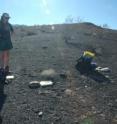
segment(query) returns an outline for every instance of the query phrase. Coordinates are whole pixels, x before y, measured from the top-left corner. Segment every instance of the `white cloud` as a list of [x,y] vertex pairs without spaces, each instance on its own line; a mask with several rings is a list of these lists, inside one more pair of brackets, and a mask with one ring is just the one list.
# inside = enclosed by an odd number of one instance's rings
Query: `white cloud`
[[42,0],[42,5],[41,5],[44,10],[46,15],[50,15],[51,13],[50,9],[49,8],[48,0]]
[[43,5],[46,7],[48,6],[47,0],[42,0]]

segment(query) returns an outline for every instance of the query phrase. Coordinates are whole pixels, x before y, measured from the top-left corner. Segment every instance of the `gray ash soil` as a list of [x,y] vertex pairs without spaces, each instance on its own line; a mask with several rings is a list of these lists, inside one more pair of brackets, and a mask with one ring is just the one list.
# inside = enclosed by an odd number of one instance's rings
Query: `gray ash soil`
[[[30,27],[24,26],[19,26],[15,27],[15,34],[13,38],[14,49],[11,52],[11,57],[10,61],[11,69],[15,75],[15,79],[9,84],[1,87],[4,92],[5,97],[4,101],[1,101],[1,110],[2,124],[117,124],[117,83],[116,85],[117,77],[117,31],[112,30],[108,29],[103,29],[90,23],[80,23],[82,24],[60,25],[54,25],[54,29],[53,31],[50,25],[46,26],[34,26]],[[100,66],[104,67],[108,67],[111,69],[111,73],[109,74],[110,82],[109,84],[107,81],[102,82],[96,81],[90,77],[82,75],[76,70],[75,66],[77,62],[76,61],[82,54],[84,50],[93,50],[96,52],[96,56],[95,60]],[[47,87],[34,89],[30,89],[28,85],[30,81],[36,80],[40,81],[44,79],[40,76],[40,72],[47,69],[53,69],[57,72],[58,76],[54,80],[55,84],[51,87]],[[66,78],[61,77],[59,73],[66,72]],[[43,112],[42,116],[39,116],[39,112]],[[4,95],[1,96],[1,100]]]

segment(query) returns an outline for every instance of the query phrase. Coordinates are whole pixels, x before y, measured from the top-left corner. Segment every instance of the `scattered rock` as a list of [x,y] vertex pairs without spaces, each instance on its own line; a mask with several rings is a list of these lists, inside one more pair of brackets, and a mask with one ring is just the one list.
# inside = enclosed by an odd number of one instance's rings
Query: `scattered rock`
[[63,73],[60,73],[60,77],[64,79],[68,78],[67,77],[67,74]]
[[113,104],[114,103],[109,102],[108,105],[109,106],[111,106],[112,108]]
[[55,26],[52,25],[51,28],[53,30],[55,30]]
[[45,46],[42,46],[42,49],[47,49],[49,47]]
[[40,87],[40,82],[38,81],[32,81],[29,83],[29,87],[32,88],[36,88]]
[[84,80],[87,80],[87,77],[83,75],[80,77]]
[[43,116],[43,112],[42,111],[38,113],[39,117],[42,117]]
[[54,83],[51,81],[41,81],[40,84],[40,86],[44,87],[47,86],[52,86]]
[[69,76],[67,75],[70,75],[70,72],[65,70],[62,70],[59,75],[60,75],[61,78],[65,79]]
[[56,93],[50,90],[45,90],[43,91],[39,90],[38,94],[39,92],[39,95],[52,94],[56,94]]
[[93,35],[92,34],[91,32],[85,32],[84,35],[89,36]]
[[111,78],[107,75],[105,75],[106,78]]
[[82,103],[82,104],[86,104],[87,103],[83,96],[80,96],[79,98]]
[[91,110],[95,110],[96,109],[95,106],[90,107],[93,109]]
[[75,121],[74,124],[81,124],[77,121]]
[[71,36],[71,40],[76,40],[75,36]]
[[49,80],[55,80],[57,76],[57,74],[54,69],[50,69],[46,70],[43,70],[41,73],[41,75],[42,79]]
[[105,114],[101,113],[100,115],[104,120],[105,118]]
[[93,36],[97,36],[97,33],[93,32],[95,33],[92,33]]
[[30,77],[33,78],[33,77],[37,77],[36,73],[32,73],[34,72],[27,74],[29,78]]
[[85,89],[86,88],[89,86],[85,85]]
[[70,89],[66,89],[65,92],[66,95],[70,96],[74,95],[74,92]]
[[11,80],[15,78],[14,75],[10,75],[6,76],[6,79]]
[[39,112],[40,111],[36,108],[32,111],[34,111],[34,113],[38,114]]

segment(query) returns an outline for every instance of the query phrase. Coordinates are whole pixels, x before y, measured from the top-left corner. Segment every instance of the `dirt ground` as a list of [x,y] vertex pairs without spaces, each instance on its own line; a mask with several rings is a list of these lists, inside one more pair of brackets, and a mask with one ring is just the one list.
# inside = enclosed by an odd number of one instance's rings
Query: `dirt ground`
[[[117,124],[117,83],[116,85],[117,77],[117,61],[117,31],[112,30],[108,29],[103,29],[90,23],[82,23],[84,24],[59,25],[37,26],[30,27],[24,26],[15,26],[15,34],[13,38],[13,42],[14,48],[11,52],[11,57],[10,61],[11,69],[15,75],[15,79],[10,83],[8,85],[0,84],[0,109],[2,121],[1,124]],[[106,81],[95,81],[92,77],[80,74],[78,70],[75,67],[77,60],[82,54],[84,50],[94,50],[96,54],[94,61],[100,66],[104,67],[108,67],[112,70],[110,73],[105,75],[109,77],[110,82]],[[45,87],[41,87],[34,89],[29,88],[29,81],[39,80],[38,81],[44,80],[40,75],[42,71],[47,69],[51,69],[55,70],[57,75],[53,78],[54,84],[53,86]],[[39,113],[42,112],[42,115]]]

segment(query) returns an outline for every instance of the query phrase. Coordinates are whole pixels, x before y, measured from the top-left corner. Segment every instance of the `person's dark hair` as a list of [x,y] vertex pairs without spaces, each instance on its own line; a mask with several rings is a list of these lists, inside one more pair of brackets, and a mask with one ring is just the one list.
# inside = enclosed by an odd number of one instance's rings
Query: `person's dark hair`
[[3,13],[1,17],[0,22],[3,23],[3,18],[5,17],[10,18],[9,14],[7,13]]
[[3,28],[4,28],[3,17],[4,16],[1,16],[0,23],[0,27]]
[[3,20],[3,16],[1,16],[1,19],[0,21],[2,24]]

